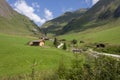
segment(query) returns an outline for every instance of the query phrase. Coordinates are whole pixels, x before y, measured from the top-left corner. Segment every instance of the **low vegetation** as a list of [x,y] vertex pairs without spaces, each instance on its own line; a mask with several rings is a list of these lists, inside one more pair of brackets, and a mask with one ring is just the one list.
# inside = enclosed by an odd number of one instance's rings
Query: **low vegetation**
[[75,55],[73,60],[71,60],[71,66],[69,67],[66,66],[65,59],[62,59],[60,60],[58,68],[56,68],[56,70],[47,72],[45,71],[41,73],[42,72],[37,72],[34,66],[31,70],[31,74],[26,74],[17,76],[9,77],[4,77],[0,79],[7,80],[20,80],[20,79],[24,80],[28,79],[26,80],[119,80],[120,78],[120,59],[112,58],[113,57],[97,56],[96,58],[87,54],[83,54],[85,55]]
[[[111,58],[112,57],[99,56],[96,58],[91,57],[90,59],[90,56],[86,58],[86,60],[85,61],[79,57],[77,55],[76,58],[73,60],[71,68],[63,68],[66,66],[60,66],[60,68],[58,68],[58,80],[119,80],[120,78],[120,61],[119,59]],[[59,64],[62,65],[64,64]],[[60,74],[61,73],[63,74]]]
[[101,52],[113,54],[119,54],[120,56],[120,46],[116,45],[107,45],[106,47],[102,48],[94,48],[94,50]]

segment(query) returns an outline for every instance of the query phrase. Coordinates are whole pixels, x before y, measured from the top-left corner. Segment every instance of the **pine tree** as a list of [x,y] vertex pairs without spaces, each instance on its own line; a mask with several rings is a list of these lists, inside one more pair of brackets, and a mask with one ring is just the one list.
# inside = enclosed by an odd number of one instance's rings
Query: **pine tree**
[[57,38],[55,38],[53,43],[56,48],[58,46],[58,42]]
[[63,50],[66,50],[67,48],[66,43],[64,43],[63,48]]

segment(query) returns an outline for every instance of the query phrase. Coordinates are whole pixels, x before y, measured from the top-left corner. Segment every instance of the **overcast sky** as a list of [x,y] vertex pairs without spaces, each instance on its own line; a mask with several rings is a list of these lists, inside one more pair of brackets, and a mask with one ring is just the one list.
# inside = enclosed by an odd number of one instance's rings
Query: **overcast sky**
[[9,4],[13,7],[13,9],[22,14],[25,15],[35,22],[36,24],[40,26],[41,25],[47,21],[59,16],[65,12],[68,11],[73,11],[77,10],[81,8],[88,8],[95,4],[98,0],[7,0]]

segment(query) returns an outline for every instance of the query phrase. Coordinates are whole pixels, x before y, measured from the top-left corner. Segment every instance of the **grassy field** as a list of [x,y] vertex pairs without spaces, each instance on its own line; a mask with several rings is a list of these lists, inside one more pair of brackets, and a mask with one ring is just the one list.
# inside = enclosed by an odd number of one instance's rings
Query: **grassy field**
[[[17,75],[17,74],[28,73],[31,71],[31,66],[34,60],[36,60],[37,65],[36,66],[36,70],[40,71],[43,70],[49,70],[57,68],[58,65],[60,60],[63,59],[65,59],[65,63],[69,65],[70,62],[73,57],[73,54],[65,51],[53,48],[48,47],[44,48],[40,47],[33,47],[26,45],[27,42],[34,39],[35,38],[21,37],[2,34],[0,34],[0,76]],[[48,41],[49,45],[51,44]]]
[[111,24],[98,27],[97,28],[89,29],[85,31],[77,33],[69,33],[65,35],[59,36],[59,38],[63,38],[69,40],[77,39],[78,41],[82,40],[87,43],[103,42],[105,43],[116,44],[120,44],[120,35],[119,37],[120,33],[120,26],[115,26],[116,24],[113,25],[112,22]]
[[[68,65],[70,65],[71,59],[73,58],[73,54],[69,52],[68,52],[52,47],[52,42],[46,42],[46,47],[36,47],[28,46],[26,43],[32,40],[36,39],[37,38],[32,38],[25,36],[27,37],[18,36],[14,36],[2,34],[0,34],[0,76],[15,75],[19,74],[28,73],[31,71],[31,66],[34,60],[36,60],[37,63],[36,68],[37,71],[47,70],[48,71],[52,69],[54,69],[58,67],[59,62],[61,59],[65,59],[65,63]],[[101,42],[107,43],[120,45],[120,26],[116,26],[119,24],[115,24],[111,23],[100,27],[89,29],[85,31],[76,33],[69,33],[65,35],[59,36],[59,39],[67,39],[67,41],[74,40],[72,39],[77,39],[78,41],[82,40],[86,43],[90,43]],[[117,21],[116,23],[118,23]],[[114,26],[116,27],[113,27]]]

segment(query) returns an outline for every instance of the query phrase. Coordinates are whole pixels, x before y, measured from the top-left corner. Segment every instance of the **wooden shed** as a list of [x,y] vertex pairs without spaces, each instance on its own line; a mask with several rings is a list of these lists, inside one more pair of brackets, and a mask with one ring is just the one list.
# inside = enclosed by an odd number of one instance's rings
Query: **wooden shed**
[[30,41],[29,44],[31,46],[44,46],[45,45],[45,41],[43,40],[32,40],[34,41]]

